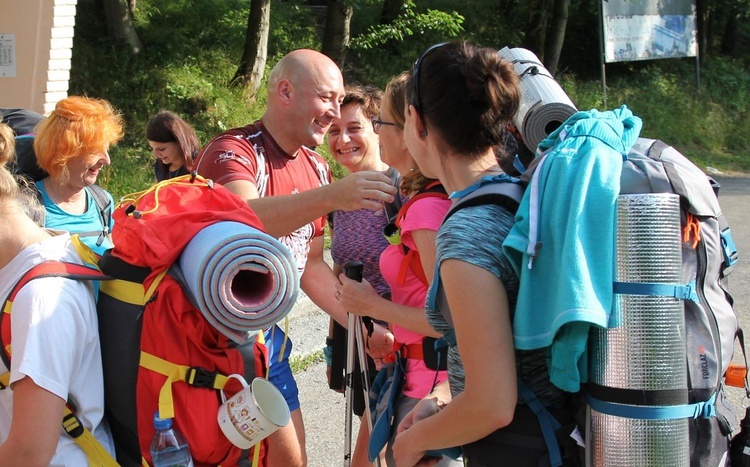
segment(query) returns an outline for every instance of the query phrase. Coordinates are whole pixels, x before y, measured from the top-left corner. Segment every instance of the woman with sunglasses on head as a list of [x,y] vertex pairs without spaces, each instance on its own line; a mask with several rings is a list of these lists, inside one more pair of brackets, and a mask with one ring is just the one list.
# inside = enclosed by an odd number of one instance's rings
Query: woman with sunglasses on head
[[191,125],[186,122],[175,113],[167,110],[162,110],[150,118],[146,128],[146,137],[155,157],[154,172],[157,182],[189,174],[192,168],[193,159],[201,148],[195,131]]
[[[343,307],[350,312],[388,322],[396,340],[395,348],[400,358],[398,362],[406,372],[404,382],[395,404],[393,427],[386,451],[387,465],[396,465],[391,447],[396,434],[395,428],[406,415],[435,385],[447,379],[446,371],[428,367],[436,359],[425,358],[427,353],[434,350],[434,338],[441,336],[429,326],[424,313],[424,303],[434,267],[436,233],[441,221],[451,204],[439,181],[423,175],[405,145],[403,138],[405,117],[404,112],[408,74],[404,73],[393,78],[387,85],[379,116],[373,119],[373,128],[380,136],[380,153],[383,161],[403,174],[400,186],[402,194],[409,199],[401,208],[395,222],[395,229],[389,237],[391,243],[380,256],[380,269],[391,290],[391,301],[384,299],[365,281],[359,283],[340,275],[341,286],[337,287]],[[441,461],[440,466],[462,465],[461,461],[446,458]],[[433,337],[425,342],[425,336]]]
[[[518,280],[502,249],[502,242],[514,222],[514,213],[496,203],[464,207],[448,217],[438,231],[436,261],[438,268],[428,297],[427,314],[431,325],[443,335],[455,332],[455,339],[448,351],[449,384],[440,385],[415,408],[401,425],[394,446],[397,466],[430,465],[425,451],[461,446],[464,457],[470,467],[497,465],[538,466],[547,453],[535,415],[518,400],[518,376],[529,386],[546,407],[564,407],[564,394],[549,383],[544,351],[519,352],[514,349],[512,329],[513,310],[518,289]],[[456,203],[484,184],[507,181],[498,164],[494,149],[502,145],[504,129],[518,109],[520,96],[518,79],[511,64],[500,58],[494,49],[477,47],[465,42],[451,42],[431,47],[419,58],[409,79],[404,137],[407,146],[423,173],[441,180]],[[528,435],[527,428],[534,432],[526,438],[542,448],[530,448],[513,442]]]

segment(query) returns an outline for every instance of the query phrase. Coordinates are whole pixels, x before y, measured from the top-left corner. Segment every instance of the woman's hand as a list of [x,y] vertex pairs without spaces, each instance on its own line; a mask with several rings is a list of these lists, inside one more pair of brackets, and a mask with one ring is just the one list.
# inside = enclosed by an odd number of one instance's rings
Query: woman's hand
[[385,359],[393,353],[393,347],[395,339],[393,334],[385,327],[373,322],[373,334],[367,338],[367,352],[373,359],[375,361],[376,367],[379,371]]
[[362,316],[366,316],[377,317],[372,314],[377,307],[377,303],[382,299],[377,293],[368,281],[364,279],[360,282],[351,279],[342,274],[338,275],[339,283],[335,285],[336,289],[336,296],[344,310],[350,313]]

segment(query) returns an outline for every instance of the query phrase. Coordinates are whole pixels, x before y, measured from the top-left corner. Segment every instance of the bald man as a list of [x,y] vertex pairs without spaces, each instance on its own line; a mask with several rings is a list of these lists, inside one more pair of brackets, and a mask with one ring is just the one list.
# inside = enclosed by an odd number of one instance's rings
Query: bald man
[[[292,252],[301,274],[301,287],[314,303],[343,325],[347,326],[347,315],[334,296],[337,279],[323,258],[323,229],[326,214],[335,210],[382,209],[382,202],[392,202],[395,191],[388,177],[378,171],[353,173],[336,182],[330,183],[330,170],[324,159],[310,148],[322,144],[332,122],[340,117],[340,104],[345,94],[342,74],[334,62],[317,51],[302,49],[290,52],[278,62],[268,77],[268,107],[259,121],[245,127],[230,130],[216,137],[205,146],[195,163],[198,173],[221,184],[245,200],[261,219],[268,233],[280,239]],[[278,358],[284,339],[284,333],[277,325],[265,333],[271,356],[269,379],[283,392],[292,413],[291,423],[269,437],[268,466],[306,466],[305,436],[297,389],[288,360],[292,345],[287,341],[281,363]]]

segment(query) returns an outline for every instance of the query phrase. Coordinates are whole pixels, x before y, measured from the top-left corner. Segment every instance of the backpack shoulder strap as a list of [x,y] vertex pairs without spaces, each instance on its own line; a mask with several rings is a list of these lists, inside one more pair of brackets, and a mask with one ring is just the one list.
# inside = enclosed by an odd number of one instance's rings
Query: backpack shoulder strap
[[35,279],[50,277],[64,277],[75,280],[100,280],[108,278],[105,274],[91,267],[74,263],[55,261],[45,261],[29,269],[14,286],[5,301],[3,307],[3,311],[0,315],[0,341],[2,344],[2,350],[0,356],[8,369],[10,366],[10,357],[11,329],[8,323],[11,313],[13,303],[18,293],[26,284]]
[[103,188],[95,184],[85,187],[86,190],[93,198],[98,210],[102,227],[102,230],[97,241],[97,245],[101,245],[108,234],[110,230],[113,208],[111,199]]
[[[6,298],[0,318],[0,340],[2,344],[0,355],[4,364],[10,370],[11,347],[11,327],[9,321],[11,314],[13,301],[23,286],[35,279],[49,277],[64,277],[76,280],[97,280],[108,279],[106,275],[96,269],[87,266],[74,263],[55,261],[46,261],[35,266],[28,270],[16,284]],[[99,465],[107,467],[113,467],[119,465],[111,455],[82,423],[75,413],[75,408],[70,402],[66,404],[62,425],[63,429],[84,452],[89,460],[89,465]],[[5,389],[10,383],[10,371],[8,372],[0,376],[0,389]]]
[[[407,272],[410,268],[423,285],[428,285],[428,281],[421,262],[421,257],[417,251],[411,249],[402,242],[401,247],[403,251],[404,257],[399,268],[398,277],[399,283],[404,283]],[[414,195],[400,208],[394,222],[396,226],[400,228],[400,225],[412,204],[420,199],[428,197],[436,197],[442,199],[448,199],[448,195],[443,185],[437,181],[429,184]]]
[[453,206],[446,215],[443,221],[444,222],[454,214],[460,210],[469,207],[487,204],[494,204],[505,208],[510,212],[515,214],[520,204],[524,191],[524,187],[519,183],[507,181],[508,182],[487,183],[466,196]]

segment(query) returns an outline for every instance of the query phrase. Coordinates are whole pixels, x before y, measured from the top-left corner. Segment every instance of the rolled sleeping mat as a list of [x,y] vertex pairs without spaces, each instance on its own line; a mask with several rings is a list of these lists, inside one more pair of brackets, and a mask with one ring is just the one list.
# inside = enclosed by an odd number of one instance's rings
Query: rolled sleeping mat
[[205,319],[219,331],[238,343],[243,343],[259,331],[268,328],[287,315],[295,304],[299,288],[299,275],[296,263],[289,250],[276,239],[257,229],[238,222],[225,221],[216,223],[199,231],[182,252],[179,262],[185,281]]
[[[631,404],[637,406],[681,405],[688,403],[684,311],[683,300],[668,296],[616,294],[613,320],[617,326],[606,329],[598,328],[592,333],[589,343],[590,367],[589,380],[593,389],[597,387],[613,388],[631,396],[667,396],[658,402]],[[680,284],[682,270],[679,197],[673,194],[619,195],[617,203],[616,252],[615,281],[622,283],[649,283]],[[689,434],[687,418],[649,420],[611,415],[589,408],[587,420],[587,466],[689,466]]]
[[535,152],[538,145],[543,140],[578,110],[567,95],[534,53],[526,49],[505,47],[497,53],[503,58],[513,63],[516,72],[520,78],[521,101],[519,109],[514,118],[514,123],[529,150]]

